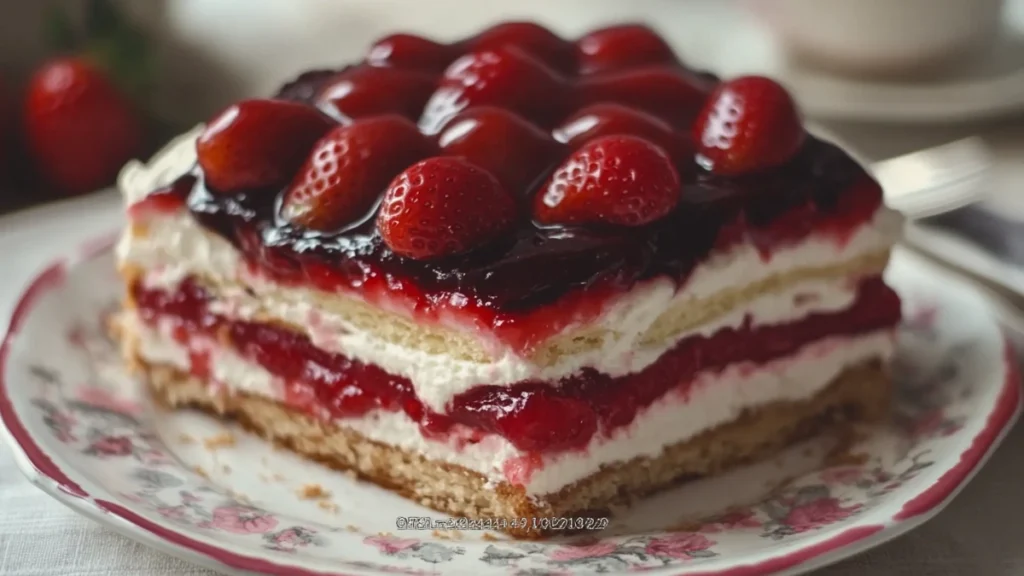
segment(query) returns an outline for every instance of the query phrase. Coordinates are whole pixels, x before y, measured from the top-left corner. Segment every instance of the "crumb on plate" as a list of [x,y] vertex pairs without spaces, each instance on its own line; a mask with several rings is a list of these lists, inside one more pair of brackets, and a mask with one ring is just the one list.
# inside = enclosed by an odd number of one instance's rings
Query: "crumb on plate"
[[210,437],[204,438],[203,442],[204,446],[207,450],[215,450],[222,448],[232,447],[236,445],[236,437],[230,432],[224,432]]

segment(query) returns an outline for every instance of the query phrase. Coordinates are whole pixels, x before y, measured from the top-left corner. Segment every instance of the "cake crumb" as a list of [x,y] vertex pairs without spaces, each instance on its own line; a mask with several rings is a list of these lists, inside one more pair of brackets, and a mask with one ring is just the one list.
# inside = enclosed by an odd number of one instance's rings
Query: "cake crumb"
[[180,444],[186,445],[195,443],[195,438],[190,435],[186,433],[183,433],[178,436],[178,440]]
[[331,494],[320,485],[318,484],[306,484],[301,486],[297,492],[300,499],[309,500],[330,498]]
[[228,490],[228,494],[237,501],[244,504],[251,504],[252,500],[244,494],[240,493],[230,490]]
[[359,532],[359,528],[353,525],[346,525],[345,529],[350,532]]
[[344,471],[344,474],[353,480],[358,480],[358,476],[356,472],[350,469]]
[[394,535],[390,532],[384,531],[380,532],[378,532],[377,535],[381,537],[390,537]]
[[450,538],[448,536],[446,533],[439,530],[433,530],[431,534],[435,538],[446,540]]
[[337,514],[340,508],[334,503],[328,500],[320,500],[317,505],[320,508],[332,514]]
[[209,475],[205,469],[201,466],[197,465],[193,467],[193,471],[197,474],[205,479],[209,479]]
[[231,432],[224,432],[213,436],[203,439],[204,447],[208,450],[216,450],[220,448],[226,448],[236,446],[236,438]]
[[500,541],[500,538],[489,532],[484,532],[481,538],[485,541],[492,541],[490,542]]
[[288,479],[283,475],[279,473],[275,473],[272,477],[273,480],[278,482],[282,482]]

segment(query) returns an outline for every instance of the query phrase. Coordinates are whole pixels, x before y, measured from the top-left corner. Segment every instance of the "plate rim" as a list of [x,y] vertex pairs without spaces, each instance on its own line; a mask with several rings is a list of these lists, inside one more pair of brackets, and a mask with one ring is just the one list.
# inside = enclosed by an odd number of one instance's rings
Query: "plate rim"
[[[911,84],[880,84],[785,70],[775,72],[783,83],[791,87],[798,102],[808,115],[821,120],[840,121],[867,121],[916,124],[940,122],[947,123],[993,119],[1018,113],[1024,109],[1024,63],[1021,68],[1001,76],[968,81],[957,81],[925,87]],[[846,94],[842,104],[837,104],[836,94]]]
[[[1014,115],[1024,111],[1024,57],[1011,69],[978,77],[958,75],[922,83],[911,80],[858,78],[854,75],[818,70],[795,63],[786,58],[783,45],[773,34],[770,27],[754,18],[753,22],[778,52],[780,59],[768,68],[761,66],[759,71],[775,77],[792,89],[799,104],[809,116],[828,121],[861,121],[897,124],[952,123],[989,120]],[[1024,20],[1004,16],[1012,11],[1024,13],[1024,0],[1009,0],[1017,5],[1004,7],[1003,23],[997,33],[997,41],[1024,41]]]
[[[237,574],[246,571],[285,576],[351,576],[345,573],[314,570],[233,551],[219,545],[196,540],[185,531],[161,526],[116,503],[93,497],[56,464],[23,425],[10,397],[6,373],[7,364],[21,328],[41,297],[61,285],[70,269],[111,250],[113,232],[85,239],[74,252],[51,261],[27,283],[18,296],[0,346],[0,435],[13,454],[16,465],[29,482],[74,511],[131,539],[163,552],[208,568]],[[756,574],[798,574],[846,559],[899,536],[933,518],[962,490],[989,459],[1018,420],[1024,408],[1020,371],[1011,341],[1003,334],[1003,383],[984,425],[960,455],[957,463],[903,504],[899,511],[880,522],[852,526],[752,564],[744,564],[701,572],[678,572],[682,576],[752,576]]]

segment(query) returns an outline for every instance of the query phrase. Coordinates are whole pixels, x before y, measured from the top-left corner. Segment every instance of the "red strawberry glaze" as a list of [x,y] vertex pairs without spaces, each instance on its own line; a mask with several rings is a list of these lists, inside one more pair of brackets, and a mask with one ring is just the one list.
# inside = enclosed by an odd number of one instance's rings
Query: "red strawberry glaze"
[[[455,425],[502,436],[523,451],[534,453],[555,452],[584,448],[599,430],[605,433],[631,423],[638,412],[674,390],[685,394],[697,374],[716,371],[739,361],[760,365],[792,354],[807,344],[829,336],[864,334],[893,327],[900,318],[900,300],[877,276],[861,281],[854,305],[842,312],[812,315],[788,324],[752,327],[749,322],[738,328],[724,328],[710,336],[688,336],[643,371],[616,378],[585,369],[552,387],[552,383],[526,381],[502,387],[483,384],[454,398],[444,415],[433,413],[420,402],[410,381],[387,373],[380,368],[314,347],[307,337],[274,326],[229,320],[209,312],[209,296],[191,281],[186,281],[173,293],[133,286],[133,294],[142,320],[153,323],[162,318],[178,322],[181,329],[176,331],[182,343],[200,333],[212,339],[225,332],[238,353],[288,383],[285,400],[318,416],[356,417],[375,409],[405,412],[428,436],[445,437]],[[479,437],[461,432],[460,441],[471,442]],[[192,369],[206,372],[208,363],[204,361]]]

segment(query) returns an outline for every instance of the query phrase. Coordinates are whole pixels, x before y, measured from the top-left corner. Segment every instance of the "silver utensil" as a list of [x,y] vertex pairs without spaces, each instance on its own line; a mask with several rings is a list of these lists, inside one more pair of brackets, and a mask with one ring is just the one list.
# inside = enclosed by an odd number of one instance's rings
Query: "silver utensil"
[[983,199],[988,191],[987,184],[990,178],[993,165],[992,155],[983,141],[977,137],[972,137],[875,163],[871,166],[871,170],[885,191],[887,205],[899,211],[912,220],[936,215],[958,209]]
[[1020,346],[1024,346],[1024,297],[990,278],[969,270],[955,262],[946,251],[930,242],[922,241],[920,228],[913,220],[935,216],[961,208],[983,199],[989,190],[987,186],[993,167],[992,155],[980,137],[972,137],[875,163],[870,168],[885,191],[887,205],[901,212],[908,218],[902,248],[971,284],[984,296],[1006,333]]

